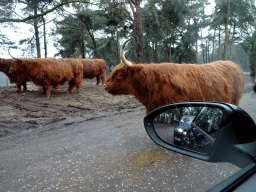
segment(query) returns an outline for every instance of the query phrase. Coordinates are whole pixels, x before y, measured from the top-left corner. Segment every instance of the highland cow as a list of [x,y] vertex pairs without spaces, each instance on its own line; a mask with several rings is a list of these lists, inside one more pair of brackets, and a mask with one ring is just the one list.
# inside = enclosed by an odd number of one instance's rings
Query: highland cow
[[97,78],[97,82],[96,85],[99,85],[101,79],[103,85],[105,84],[106,74],[106,62],[102,59],[79,59],[83,64],[84,69],[83,70],[83,78],[87,78],[92,79],[96,77]]
[[238,105],[244,91],[245,79],[242,69],[236,64],[230,61],[218,61],[202,65],[192,64],[177,64],[173,63],[147,64],[135,64],[130,61],[127,61],[124,55],[124,49],[125,45],[129,40],[123,44],[123,45],[120,51],[121,59],[121,63],[117,66],[116,66],[106,82],[105,89],[107,92],[113,95],[132,95],[146,107],[146,113],[147,113],[160,106],[171,103],[186,101],[200,100],[201,101],[213,101],[231,103],[235,105]]
[[39,58],[35,59],[13,59],[9,72],[11,74],[24,74],[35,84],[43,87],[43,92],[46,96],[50,96],[50,90],[51,86],[57,88],[62,85],[67,81],[69,81],[69,87],[67,93],[71,92],[74,87],[77,86],[76,92],[78,93],[82,84],[83,76],[83,66],[81,62],[73,60],[67,59],[43,58]]
[[26,92],[27,90],[27,82],[31,80],[23,73],[17,74],[10,74],[9,71],[11,64],[13,60],[14,59],[4,59],[0,58],[0,71],[2,71],[9,79],[11,84],[12,83],[16,83],[17,87],[17,92],[20,93],[21,93],[21,85],[23,85],[23,91]]

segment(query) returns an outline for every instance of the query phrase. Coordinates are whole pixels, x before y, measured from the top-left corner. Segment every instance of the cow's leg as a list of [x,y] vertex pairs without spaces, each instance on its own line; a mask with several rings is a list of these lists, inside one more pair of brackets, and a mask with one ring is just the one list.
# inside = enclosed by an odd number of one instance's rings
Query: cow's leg
[[58,84],[54,84],[53,87],[55,89],[57,89],[61,86]]
[[76,86],[77,88],[75,92],[78,93],[79,92],[82,85],[83,80],[83,76],[81,76],[81,77],[76,79]]
[[43,87],[43,93],[45,96],[46,91],[45,87]]
[[75,92],[78,93],[79,93],[81,85],[76,85],[76,87],[77,87]]
[[101,75],[102,85],[105,85],[105,73],[103,73],[105,72],[101,73],[100,77]]
[[73,89],[75,87],[75,83],[73,78],[72,80],[69,81],[69,87],[67,91],[66,92],[66,93],[70,93]]
[[79,93],[80,89],[81,85],[82,87],[83,78],[83,74],[80,74],[77,76],[76,77],[74,80],[76,88],[77,87],[75,92],[78,93]]
[[48,97],[50,97],[50,91],[51,85],[47,85],[43,87],[43,93]]
[[95,78],[97,78],[97,81],[96,86],[98,86],[100,82],[100,75],[99,75]]
[[22,85],[23,85],[23,92],[26,92],[27,90],[27,85],[25,80]]
[[21,84],[20,83],[16,83],[17,87],[17,92],[20,93],[21,93]]

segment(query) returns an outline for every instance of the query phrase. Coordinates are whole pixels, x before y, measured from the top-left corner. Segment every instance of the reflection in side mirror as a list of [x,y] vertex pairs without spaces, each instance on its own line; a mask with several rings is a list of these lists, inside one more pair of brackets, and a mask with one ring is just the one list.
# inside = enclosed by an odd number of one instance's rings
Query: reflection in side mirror
[[216,102],[194,101],[189,101],[187,102],[173,103],[156,108],[146,115],[144,119],[144,126],[150,138],[159,145],[167,149],[189,156],[209,162],[229,162],[239,167],[244,167],[256,161],[256,146],[255,148],[256,139],[254,133],[256,129],[256,126],[253,120],[245,111],[238,107],[231,104]]
[[221,109],[213,107],[179,107],[164,112],[155,117],[153,122],[154,128],[158,136],[164,141],[169,144],[177,146],[185,149],[204,154],[208,154],[212,149],[217,136],[218,130],[220,129],[223,113]]

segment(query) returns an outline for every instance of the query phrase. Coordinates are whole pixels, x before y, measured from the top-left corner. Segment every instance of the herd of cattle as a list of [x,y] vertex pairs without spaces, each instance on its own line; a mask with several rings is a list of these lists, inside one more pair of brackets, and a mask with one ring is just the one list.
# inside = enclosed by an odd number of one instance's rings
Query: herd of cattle
[[200,65],[194,64],[176,64],[172,63],[146,64],[137,64],[126,60],[124,48],[129,39],[122,46],[120,51],[121,63],[116,66],[106,81],[106,62],[101,59],[58,59],[52,58],[22,59],[17,58],[9,59],[0,59],[0,71],[4,72],[9,78],[11,83],[16,83],[18,88],[17,91],[21,93],[21,84],[24,88],[23,91],[26,91],[26,82],[31,81],[36,84],[43,87],[43,92],[46,96],[50,96],[50,87],[57,88],[69,80],[69,87],[67,92],[71,92],[76,85],[76,92],[79,92],[83,78],[97,78],[97,86],[101,79],[106,91],[113,95],[132,95],[146,107],[146,114],[156,108],[165,104],[177,102],[197,100],[204,101],[214,101],[231,103],[237,106],[244,92],[245,78],[242,69],[236,64],[230,61],[219,61],[207,64]]
[[43,92],[46,96],[50,96],[50,88],[53,87],[57,89],[67,81],[69,81],[69,87],[67,93],[71,92],[76,85],[76,92],[80,92],[79,91],[82,84],[83,78],[97,78],[97,86],[102,79],[102,84],[105,84],[106,68],[106,62],[101,59],[95,59],[91,60],[85,59],[72,59],[68,58],[64,59],[46,58],[26,59],[15,59],[0,59],[0,71],[4,72],[8,76],[11,83],[16,83],[17,87],[17,92],[20,93],[21,91],[21,86],[22,84],[24,93],[27,89],[26,82],[31,81],[35,84],[43,87]]

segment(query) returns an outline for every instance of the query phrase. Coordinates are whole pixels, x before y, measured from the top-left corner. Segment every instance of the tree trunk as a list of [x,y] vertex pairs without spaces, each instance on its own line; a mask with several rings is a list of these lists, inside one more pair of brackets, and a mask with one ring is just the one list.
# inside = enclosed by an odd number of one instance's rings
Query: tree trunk
[[213,40],[213,44],[212,57],[212,62],[214,59],[215,45],[215,39],[216,31],[216,27],[214,30]]
[[219,26],[219,41],[218,54],[218,60],[220,60],[220,55],[221,41],[221,26]]
[[81,58],[85,58],[85,49],[84,42],[82,40],[79,42],[80,56]]
[[158,63],[158,59],[157,54],[158,50],[157,52],[157,41],[154,46],[155,46],[154,51],[154,62],[157,63]]
[[198,64],[199,63],[198,58],[198,30],[197,21],[195,17],[194,16],[195,30],[195,34],[196,48],[196,63]]
[[173,34],[172,32],[170,39],[170,47],[169,52],[170,52],[168,60],[168,62],[171,62],[172,60],[172,50],[173,38]]
[[134,15],[134,30],[135,38],[137,46],[136,47],[138,63],[142,63],[144,60],[144,48],[143,33],[141,17],[142,17],[141,9],[139,5],[139,3],[136,7],[136,11]]
[[93,33],[91,33],[90,29],[88,28],[90,27],[88,27],[86,22],[84,22],[85,25],[89,34],[89,36],[90,36],[94,46],[94,51],[95,49],[94,54],[94,58],[99,58],[97,52],[96,47],[97,49],[95,39]]
[[[116,63],[119,63],[120,60],[119,55],[119,48],[118,47],[120,46],[116,46]],[[119,35],[118,30],[117,28],[116,37],[116,45],[119,45]]]
[[234,22],[233,31],[232,38],[230,44],[230,61],[232,58],[232,51],[234,39],[236,27],[235,23]]
[[[201,43],[202,47],[202,51],[203,59],[203,63],[205,63],[205,56],[204,51],[205,53],[204,46],[203,42],[202,40],[202,45]],[[203,39],[202,36],[202,29],[201,31],[201,39],[204,40]]]
[[141,22],[142,15],[142,11],[140,7],[142,0],[138,0],[134,1],[132,0],[128,0],[128,2],[132,11],[134,19],[133,20],[134,28],[133,26],[134,36],[135,34],[136,47],[137,59],[139,63],[142,63],[144,60],[144,55],[145,51],[144,50],[143,33],[142,20]]
[[186,40],[185,46],[185,50],[186,52],[185,53],[186,63],[189,63],[190,61],[189,47],[190,41],[190,19],[188,19],[188,23],[187,30],[186,38],[185,42]]
[[[143,36],[143,31],[142,22],[141,17],[142,19],[142,13],[143,13],[141,8],[140,5],[142,1],[143,0],[128,0],[128,2],[132,11],[134,19],[133,20],[134,27],[133,28],[135,37],[136,45],[137,59],[139,63],[143,62],[145,60],[145,56]],[[144,10],[144,12],[146,12],[153,8],[156,3],[157,0],[155,0],[147,10]]]
[[227,60],[227,52],[228,48],[229,36],[228,26],[229,24],[230,8],[230,0],[224,0],[222,1],[227,2],[227,13],[224,13],[224,17],[225,29],[225,36],[224,51],[223,60]]
[[211,62],[210,51],[210,39],[208,42],[208,63]]
[[[34,28],[35,32],[36,44],[37,54],[37,58],[41,58],[40,47],[39,35],[38,26],[38,21],[36,17],[34,20]],[[37,4],[35,4],[34,7],[34,15],[37,15]]]
[[206,54],[205,52],[206,58],[206,63],[208,63],[208,41],[206,41],[206,45],[205,50]]
[[45,27],[46,23],[45,25],[45,20],[43,16],[42,15],[43,27],[43,31],[44,35],[43,33],[44,41],[44,46],[45,54],[45,58],[47,58],[47,47],[46,34],[46,25]]
[[85,48],[83,34],[84,33],[83,30],[83,25],[84,24],[80,23],[81,33],[81,38],[79,44],[80,50],[80,54],[81,58],[85,58]]

